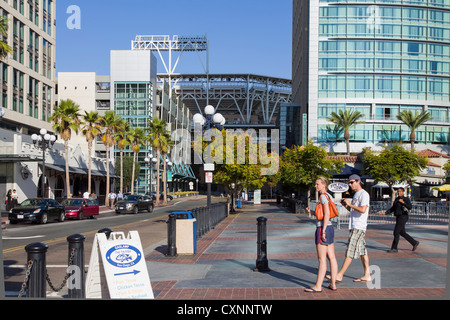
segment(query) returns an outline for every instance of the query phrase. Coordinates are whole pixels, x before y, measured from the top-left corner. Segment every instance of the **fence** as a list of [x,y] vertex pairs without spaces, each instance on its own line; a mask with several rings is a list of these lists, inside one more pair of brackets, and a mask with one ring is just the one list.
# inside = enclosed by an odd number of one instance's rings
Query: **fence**
[[210,207],[204,207],[193,209],[192,212],[197,221],[197,237],[199,238],[208,232],[216,226],[222,220],[227,217],[228,213],[228,203],[224,202],[212,204],[211,203]]
[[[423,202],[413,202],[412,207],[407,224],[448,224],[449,220],[450,204],[446,202],[431,202],[427,203]],[[395,218],[392,214],[388,215],[380,216],[380,212],[386,212],[391,206],[391,202],[375,201],[370,202],[368,224],[395,224]],[[339,213],[339,218],[333,219],[339,228],[343,225],[348,225],[349,221],[349,211],[344,208],[340,203],[335,203]],[[317,201],[310,201],[310,208],[313,213],[317,205]]]

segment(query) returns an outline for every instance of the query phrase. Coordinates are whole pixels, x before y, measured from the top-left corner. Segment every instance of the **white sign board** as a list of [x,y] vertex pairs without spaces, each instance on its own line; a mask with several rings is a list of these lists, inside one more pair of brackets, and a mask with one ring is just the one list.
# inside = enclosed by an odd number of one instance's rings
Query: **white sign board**
[[205,172],[205,183],[213,183],[213,173],[211,172]]
[[215,164],[213,163],[205,163],[204,166],[204,171],[214,171],[215,169]]
[[123,232],[113,232],[107,240],[105,233],[97,233],[95,237],[87,276],[86,289],[86,298],[93,298],[132,299],[154,299],[153,292],[138,232],[136,231],[131,231],[126,238]]
[[261,204],[261,191],[259,188],[258,190],[254,190],[254,202],[255,206],[257,204]]

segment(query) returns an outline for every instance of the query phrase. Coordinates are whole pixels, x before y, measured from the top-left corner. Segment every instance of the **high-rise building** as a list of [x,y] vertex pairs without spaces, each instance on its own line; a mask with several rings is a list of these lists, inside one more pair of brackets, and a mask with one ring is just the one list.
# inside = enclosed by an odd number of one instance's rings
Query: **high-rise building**
[[416,130],[416,149],[449,150],[450,141],[450,0],[322,0],[300,1],[293,0],[293,100],[308,117],[307,130],[301,130],[301,134],[307,131],[307,138],[318,144],[328,146],[331,151],[341,153],[346,151],[343,132],[326,119],[337,110],[356,110],[362,113],[364,122],[350,129],[351,152],[359,152],[365,147],[379,148],[383,144],[394,141],[409,142],[410,130],[395,117],[403,110],[419,111],[427,110],[434,118]]
[[51,131],[51,125],[48,121],[55,102],[55,40],[56,28],[55,24],[56,8],[55,0],[2,0],[0,4],[0,17],[6,19],[8,28],[6,36],[2,36],[2,41],[6,42],[13,50],[13,54],[8,54],[6,58],[0,61],[0,78],[2,83],[0,105],[6,113],[0,126],[25,134],[38,133],[41,127]]

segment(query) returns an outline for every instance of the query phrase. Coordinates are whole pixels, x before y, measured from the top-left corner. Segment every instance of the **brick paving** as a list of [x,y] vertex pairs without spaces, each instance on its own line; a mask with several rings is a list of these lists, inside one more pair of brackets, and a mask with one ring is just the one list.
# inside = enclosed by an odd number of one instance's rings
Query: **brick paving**
[[[318,265],[314,242],[314,221],[305,215],[291,214],[271,201],[260,206],[246,205],[236,214],[228,216],[212,230],[197,241],[197,252],[192,255],[179,255],[175,257],[166,257],[164,245],[146,255],[154,293],[156,300],[286,300],[309,299],[442,299],[446,297],[445,289],[447,256],[448,226],[407,226],[407,231],[422,242],[414,253],[407,242],[401,239],[398,254],[386,253],[392,241],[392,233],[394,225],[369,226],[366,237],[366,241],[371,265],[380,266],[380,288],[371,289],[364,283],[356,283],[352,281],[362,275],[362,268],[360,260],[353,262],[336,291],[327,290],[328,280],[324,281],[322,293],[304,293],[305,288],[311,286],[315,283]],[[268,256],[270,273],[253,272],[257,258],[256,229],[256,219],[259,215],[267,218],[267,236]],[[347,242],[348,229],[336,230],[335,243],[339,268],[342,263]],[[157,263],[160,268],[176,266],[172,281],[169,274],[165,274],[165,280],[160,280],[152,275],[152,263]],[[192,275],[192,269],[188,272],[183,272],[184,266],[193,266],[198,270],[203,270],[200,275]]]

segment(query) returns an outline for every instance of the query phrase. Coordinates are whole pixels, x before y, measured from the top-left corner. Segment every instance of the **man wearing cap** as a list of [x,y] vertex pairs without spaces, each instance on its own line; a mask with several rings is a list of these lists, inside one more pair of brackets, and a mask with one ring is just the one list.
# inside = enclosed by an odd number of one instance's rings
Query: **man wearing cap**
[[340,271],[337,273],[336,281],[342,281],[343,276],[353,259],[360,257],[361,258],[364,270],[364,275],[353,282],[368,282],[372,281],[369,269],[369,259],[365,244],[365,235],[367,224],[370,201],[370,196],[362,187],[362,183],[361,178],[355,174],[349,177],[349,186],[355,193],[352,200],[348,199],[342,199],[341,203],[346,209],[350,211],[349,230],[350,230],[349,239],[345,255],[345,259]]

